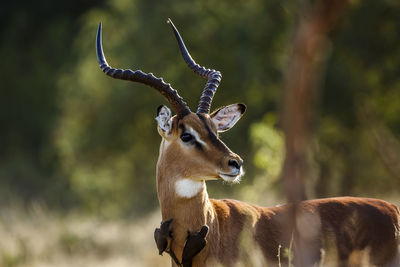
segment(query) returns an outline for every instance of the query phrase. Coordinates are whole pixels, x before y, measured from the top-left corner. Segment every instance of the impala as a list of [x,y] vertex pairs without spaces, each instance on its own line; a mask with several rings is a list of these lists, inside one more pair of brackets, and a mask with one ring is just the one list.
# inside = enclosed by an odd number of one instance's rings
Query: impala
[[[157,111],[158,131],[162,138],[157,166],[157,192],[164,222],[155,233],[156,242],[161,254],[164,250],[172,256],[172,265],[195,266],[210,266],[215,265],[234,266],[245,250],[259,251],[266,263],[277,265],[278,259],[279,248],[290,247],[291,238],[286,232],[285,221],[292,206],[288,205],[267,208],[229,199],[217,200],[209,198],[206,188],[206,180],[222,180],[228,182],[238,182],[243,174],[243,160],[223,143],[219,137],[219,133],[226,131],[236,124],[247,108],[242,104],[234,104],[220,108],[210,114],[211,102],[222,77],[220,72],[202,67],[195,63],[188,52],[179,33],[172,22],[168,20],[176,37],[181,53],[186,63],[194,72],[208,79],[195,114],[171,86],[152,74],[136,71],[111,68],[106,61],[102,50],[101,23],[98,28],[96,46],[98,61],[103,72],[113,78],[142,83],[154,88],[166,97],[176,115],[172,116],[170,109],[165,106],[160,106]],[[339,264],[345,266],[349,263],[354,251],[367,251],[371,263],[381,266],[400,266],[398,247],[399,239],[399,211],[396,206],[382,200],[365,198],[341,197],[305,201],[298,204],[296,229],[311,250],[301,265],[308,266],[321,261],[321,248],[332,243],[336,250]]]

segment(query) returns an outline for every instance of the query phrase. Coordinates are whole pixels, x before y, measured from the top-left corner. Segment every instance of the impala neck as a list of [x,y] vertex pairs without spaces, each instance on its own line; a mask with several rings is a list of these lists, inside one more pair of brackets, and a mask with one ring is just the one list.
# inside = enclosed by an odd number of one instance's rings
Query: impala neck
[[[208,223],[213,217],[213,210],[209,200],[205,181],[193,181],[189,179],[176,178],[168,174],[168,171],[162,173],[158,168],[157,181],[157,189],[163,220],[173,218],[176,226],[180,226],[188,228],[184,230],[186,232],[187,230],[194,231],[194,230],[198,231],[203,225]],[[186,195],[178,192],[180,191],[186,190],[190,192]],[[178,189],[180,185],[182,189]]]
[[[200,181],[201,188],[197,194],[190,198],[183,198],[176,193],[176,180],[167,173],[160,174],[160,169],[158,169],[157,182],[157,186],[158,196],[161,208],[162,216],[162,221],[173,218],[172,226],[173,236],[173,240],[171,244],[171,248],[178,260],[182,261],[181,257],[188,232],[189,231],[193,233],[199,231],[203,225],[208,225],[210,228],[210,232],[213,232],[215,228],[214,223],[214,212],[207,193],[205,181]],[[197,257],[196,261],[202,262],[206,259],[204,255],[208,255],[208,249],[204,247],[201,257]]]
[[160,148],[159,157],[157,164],[157,191],[162,213],[163,220],[174,218],[175,224],[180,224],[192,227],[200,227],[193,229],[197,231],[206,223],[208,215],[212,213],[212,208],[207,194],[206,185],[204,180],[192,180],[188,177],[184,177],[184,171],[179,161],[171,161],[169,156],[165,152],[168,146],[168,142],[162,140]]
[[[180,262],[188,231],[197,233],[205,224],[210,227],[208,236],[213,238],[214,234],[218,226],[217,220],[215,220],[214,211],[213,207],[208,197],[206,188],[206,184],[204,180],[194,180],[184,176],[186,166],[182,165],[180,161],[173,159],[174,153],[167,152],[168,143],[163,139],[160,148],[160,152],[157,167],[157,191],[161,209],[162,216],[162,220],[174,219],[171,225],[173,233],[173,239],[170,248]],[[206,255],[209,255],[208,245],[195,259],[196,262],[202,262],[206,260]],[[209,238],[208,238],[209,244],[216,244]]]

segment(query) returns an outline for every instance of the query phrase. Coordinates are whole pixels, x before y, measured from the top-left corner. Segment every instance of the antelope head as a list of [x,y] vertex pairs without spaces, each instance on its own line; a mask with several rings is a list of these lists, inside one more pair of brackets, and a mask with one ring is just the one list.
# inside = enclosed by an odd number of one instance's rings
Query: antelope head
[[[207,180],[222,179],[229,182],[238,182],[243,173],[242,159],[228,148],[219,138],[219,133],[229,130],[242,116],[246,108],[245,104],[234,104],[220,108],[210,114],[210,106],[214,95],[222,77],[219,71],[207,69],[195,63],[188,52],[180,35],[171,20],[168,20],[176,38],[182,55],[188,66],[197,74],[208,80],[201,96],[197,111],[194,113],[172,87],[161,79],[156,77],[151,73],[145,73],[139,70],[134,71],[130,70],[116,69],[109,66],[103,54],[101,38],[101,22],[98,29],[96,46],[98,61],[103,72],[113,78],[142,83],[153,87],[166,97],[176,115],[172,116],[171,110],[165,106],[160,106],[157,110],[158,131],[162,138],[157,169],[157,180],[164,180],[168,179],[168,183],[173,184],[179,183],[183,184],[203,182]],[[192,193],[181,192],[181,196],[191,197]],[[162,182],[158,181],[159,187]]]

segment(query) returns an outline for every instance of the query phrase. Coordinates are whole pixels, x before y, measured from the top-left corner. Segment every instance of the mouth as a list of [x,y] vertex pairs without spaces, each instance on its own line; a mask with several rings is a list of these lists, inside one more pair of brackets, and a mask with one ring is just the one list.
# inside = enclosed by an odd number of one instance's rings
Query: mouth
[[221,177],[224,181],[234,183],[239,183],[241,178],[243,174],[243,170],[241,169],[234,172],[228,173],[219,173],[219,177]]

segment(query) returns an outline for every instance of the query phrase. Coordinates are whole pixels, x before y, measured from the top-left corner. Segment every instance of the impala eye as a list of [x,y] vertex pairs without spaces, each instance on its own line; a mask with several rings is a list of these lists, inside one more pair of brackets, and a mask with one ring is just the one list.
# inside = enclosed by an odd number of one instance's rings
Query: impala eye
[[189,142],[193,140],[193,136],[191,134],[187,133],[183,133],[180,137],[183,142]]

